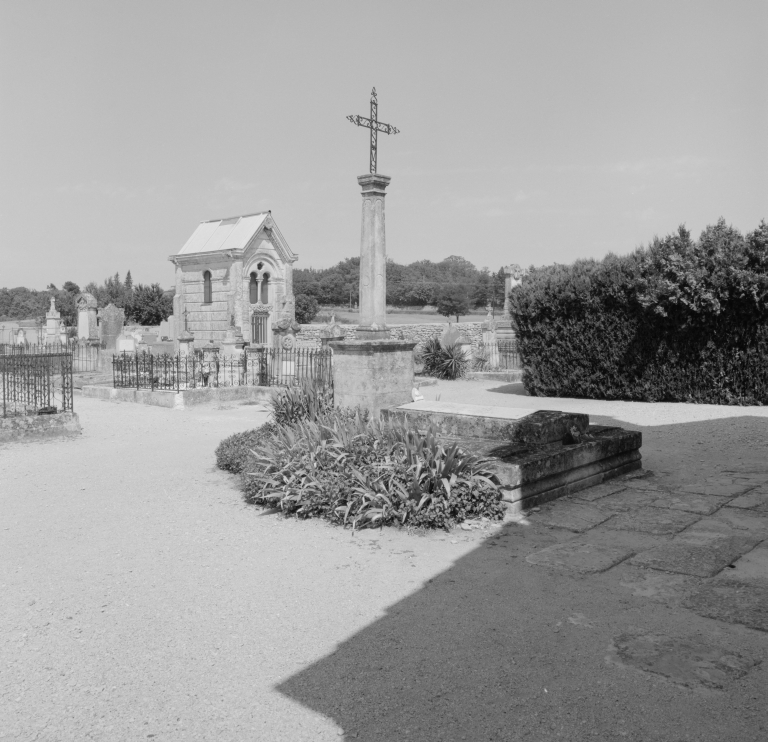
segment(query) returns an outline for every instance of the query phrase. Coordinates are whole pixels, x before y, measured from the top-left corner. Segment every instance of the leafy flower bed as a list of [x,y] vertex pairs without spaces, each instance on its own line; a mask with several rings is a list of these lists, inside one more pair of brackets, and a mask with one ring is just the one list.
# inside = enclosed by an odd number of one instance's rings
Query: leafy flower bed
[[[369,419],[359,411],[341,410],[322,410],[318,414],[279,425],[272,423],[257,430],[230,437],[220,445],[239,454],[216,456],[221,468],[241,472],[242,487],[248,502],[279,509],[286,514],[304,518],[319,517],[354,529],[394,524],[433,528],[447,528],[468,518],[502,519],[505,510],[498,486],[482,460],[457,444],[441,442],[432,429],[423,434],[399,421],[383,423]],[[238,463],[225,466],[231,459]],[[239,457],[245,447],[249,452]]]

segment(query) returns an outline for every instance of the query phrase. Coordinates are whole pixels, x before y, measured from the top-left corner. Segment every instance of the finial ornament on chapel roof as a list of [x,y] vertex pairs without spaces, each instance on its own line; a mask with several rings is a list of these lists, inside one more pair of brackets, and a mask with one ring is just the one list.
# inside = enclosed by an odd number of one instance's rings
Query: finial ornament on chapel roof
[[378,121],[377,116],[377,108],[378,106],[376,90],[374,86],[371,91],[370,108],[370,118],[363,117],[358,115],[350,115],[346,118],[354,124],[370,129],[370,173],[377,173],[377,135],[379,131],[386,134],[396,134],[400,132],[396,127]]

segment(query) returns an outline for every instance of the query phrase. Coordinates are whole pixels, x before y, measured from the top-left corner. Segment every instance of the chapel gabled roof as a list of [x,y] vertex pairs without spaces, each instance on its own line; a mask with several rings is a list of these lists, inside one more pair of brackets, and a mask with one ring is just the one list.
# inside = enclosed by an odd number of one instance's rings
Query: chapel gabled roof
[[251,214],[201,222],[177,255],[184,255],[244,249],[262,232],[263,237],[271,242],[285,262],[293,263],[299,257],[291,250],[274,222],[270,211]]

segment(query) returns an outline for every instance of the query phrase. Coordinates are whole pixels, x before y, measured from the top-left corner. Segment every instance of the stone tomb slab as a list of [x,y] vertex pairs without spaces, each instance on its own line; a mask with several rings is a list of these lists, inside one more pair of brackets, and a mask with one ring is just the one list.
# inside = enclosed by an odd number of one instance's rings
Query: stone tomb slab
[[643,507],[635,510],[618,513],[605,523],[605,527],[619,530],[636,531],[658,535],[673,535],[696,523],[699,519],[698,515],[653,507]]
[[672,541],[653,548],[638,555],[632,559],[632,564],[662,571],[689,575],[699,577],[712,577],[759,544],[760,538],[747,534],[737,534],[724,529],[711,529],[698,525],[674,537]]
[[583,532],[607,520],[610,514],[584,503],[562,500],[546,508],[542,513],[532,516],[533,521],[547,526],[564,529],[579,533]]
[[578,540],[556,544],[534,553],[526,557],[527,562],[534,565],[582,573],[594,573],[603,572],[620,563],[635,553],[633,549],[616,546],[601,545]]
[[715,581],[734,581],[744,583],[756,583],[768,588],[768,542],[760,545],[737,560],[734,564],[717,575]]
[[628,485],[625,483],[604,483],[589,488],[576,493],[574,496],[581,500],[592,502],[620,492],[626,489]]
[[749,490],[753,485],[746,483],[728,483],[724,481],[714,482],[713,481],[696,484],[687,484],[674,488],[678,491],[688,493],[732,498],[743,494]]
[[563,441],[574,427],[580,434],[585,434],[589,426],[589,416],[582,413],[568,413],[550,410],[533,410],[525,408],[510,408],[423,400],[402,405],[387,412],[387,416],[405,417],[420,429],[435,428],[439,435],[452,438],[470,438],[500,441],[521,449]]

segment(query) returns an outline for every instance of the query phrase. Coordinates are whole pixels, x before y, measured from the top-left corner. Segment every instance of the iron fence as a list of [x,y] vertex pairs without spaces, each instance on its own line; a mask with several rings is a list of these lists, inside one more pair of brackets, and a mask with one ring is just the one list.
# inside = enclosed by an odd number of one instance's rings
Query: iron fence
[[332,386],[332,351],[328,349],[296,348],[287,350],[276,348],[258,348],[253,350],[246,349],[241,355],[223,356],[217,351],[197,350],[191,354],[156,354],[141,352],[116,354],[112,359],[113,387],[172,391],[208,387],[251,386],[292,386],[307,380],[313,380],[324,386]]
[[73,410],[73,359],[71,353],[0,353],[0,377],[2,397],[2,417],[42,414],[54,414]]
[[16,344],[0,344],[0,355],[32,355],[70,353],[73,358],[73,369],[75,373],[101,371],[103,362],[102,357],[103,353],[100,346],[75,341],[66,344],[56,343],[47,345],[31,344],[20,345]]
[[512,341],[498,342],[498,369],[511,370],[522,369],[522,364],[516,339]]

